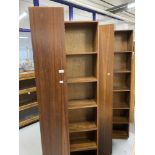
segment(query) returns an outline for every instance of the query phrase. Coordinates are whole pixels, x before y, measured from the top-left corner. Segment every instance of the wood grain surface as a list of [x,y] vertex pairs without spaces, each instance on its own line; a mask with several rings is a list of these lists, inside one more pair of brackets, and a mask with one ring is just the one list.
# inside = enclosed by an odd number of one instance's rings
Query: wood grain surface
[[[37,89],[37,96],[39,105],[40,115],[40,122],[42,145],[43,155],[69,155],[70,150],[69,149],[69,134],[68,124],[67,117],[68,119],[67,113],[65,89],[66,85],[65,74],[59,74],[57,70],[65,69],[65,45],[64,36],[65,32],[64,27],[64,13],[63,8],[39,7],[29,7],[30,22],[34,59]],[[60,80],[63,80],[65,82],[63,84],[59,83]]]
[[114,26],[112,25],[108,25],[104,26],[100,26],[99,29],[99,55],[99,95],[99,138],[99,150],[98,155],[111,155],[112,151],[112,97],[113,91],[112,93],[113,85],[113,61],[114,43],[113,45],[114,39]]

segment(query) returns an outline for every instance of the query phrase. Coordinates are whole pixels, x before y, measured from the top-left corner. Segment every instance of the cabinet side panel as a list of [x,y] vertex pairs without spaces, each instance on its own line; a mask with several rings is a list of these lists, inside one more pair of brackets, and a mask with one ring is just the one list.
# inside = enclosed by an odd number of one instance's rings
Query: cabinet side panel
[[57,72],[62,66],[64,56],[62,55],[65,50],[64,35],[64,17],[63,8],[36,7],[31,7],[33,8],[29,8],[30,19],[30,23],[32,36],[32,40],[34,59],[36,79],[37,91],[37,96],[39,105],[40,119],[40,124],[42,144],[43,155],[68,155],[70,151],[69,150],[68,130],[67,127],[68,125],[66,120],[67,116],[66,110],[66,106],[63,105],[66,104],[65,98],[63,94],[65,88],[64,84],[59,83],[60,80],[63,80],[63,76]]
[[114,40],[114,26],[112,25],[106,25],[104,26],[100,26],[99,29],[99,55],[100,53],[99,62],[99,108],[99,151],[98,155],[111,155],[112,151],[112,101],[113,77],[113,64]]

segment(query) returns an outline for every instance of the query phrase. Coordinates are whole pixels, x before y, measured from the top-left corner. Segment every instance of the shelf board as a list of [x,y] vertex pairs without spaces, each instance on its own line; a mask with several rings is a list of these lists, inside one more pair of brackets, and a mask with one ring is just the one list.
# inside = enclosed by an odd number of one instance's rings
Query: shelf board
[[120,92],[125,91],[129,91],[131,90],[127,87],[114,87],[113,90],[113,92]]
[[36,87],[32,87],[30,88],[19,90],[19,95],[26,94],[30,92],[31,94],[31,92],[35,92],[36,91]]
[[32,102],[30,103],[29,103],[25,105],[19,107],[19,111],[21,111],[34,107],[38,106],[38,102]]
[[67,83],[79,83],[92,82],[97,82],[97,78],[95,77],[80,77],[76,78],[68,78]]
[[112,135],[113,139],[127,139],[128,137],[128,131],[123,130],[125,131],[121,130],[113,130],[113,134]]
[[97,130],[97,126],[95,122],[91,121],[92,122],[89,121],[85,121],[87,122],[83,122],[71,123],[69,125],[69,129],[70,133],[77,132],[92,131]]
[[134,51],[114,51],[115,54],[120,53],[132,53]]
[[131,73],[131,71],[129,70],[114,70],[114,73]]
[[86,55],[97,54],[97,52],[80,52],[78,53],[66,53],[67,56],[76,55]]
[[33,116],[33,117],[20,122],[19,125],[20,128],[32,123],[33,123],[39,120],[39,116]]
[[71,143],[70,148],[71,152],[81,151],[92,150],[96,150],[97,149],[97,145],[96,142],[88,139],[79,139],[81,140],[77,140],[71,141]]
[[93,99],[82,99],[80,100],[70,100],[68,103],[68,109],[79,109],[86,108],[97,107],[96,101]]
[[113,109],[130,109],[128,104],[126,103],[114,103],[113,105]]
[[35,78],[35,74],[34,71],[30,71],[28,72],[24,72],[19,74],[19,80],[21,81],[22,80],[26,80]]
[[126,117],[118,116],[114,116],[113,119],[113,124],[128,124],[129,122],[128,118]]

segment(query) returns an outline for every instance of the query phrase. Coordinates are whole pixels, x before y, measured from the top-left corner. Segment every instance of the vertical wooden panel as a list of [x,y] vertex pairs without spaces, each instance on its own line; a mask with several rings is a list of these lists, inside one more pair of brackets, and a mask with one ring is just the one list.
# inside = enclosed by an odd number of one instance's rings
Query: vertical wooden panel
[[113,62],[114,42],[114,26],[112,25],[104,25],[99,27],[99,72],[100,70],[99,77],[99,151],[98,155],[111,155],[112,149],[112,101],[113,77]]
[[64,42],[64,17],[63,8],[38,7],[29,8],[30,21],[32,36],[32,42],[33,48],[35,69],[36,73],[37,95],[39,105],[40,117],[40,123],[41,135],[42,143],[43,155],[68,155],[70,151],[69,152],[68,126],[67,117],[68,119],[67,112],[65,90],[66,84],[60,84],[59,81],[62,80],[66,81],[63,74],[59,74],[58,70],[65,67],[64,60],[65,43]]
[[[130,105],[130,122],[132,122],[133,124],[134,120],[134,114],[135,100],[135,47],[134,49],[135,45],[133,44],[133,49],[131,63],[131,90]],[[133,42],[133,40],[131,41]]]

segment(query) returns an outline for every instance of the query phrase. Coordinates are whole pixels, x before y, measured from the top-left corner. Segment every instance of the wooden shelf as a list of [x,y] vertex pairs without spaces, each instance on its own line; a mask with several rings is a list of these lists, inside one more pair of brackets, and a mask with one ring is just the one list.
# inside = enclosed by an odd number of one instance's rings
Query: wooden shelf
[[79,52],[77,53],[66,53],[67,56],[78,55],[86,55],[97,54],[97,52]]
[[126,87],[121,87],[119,88],[115,87],[114,89],[113,87],[113,92],[120,92],[129,91],[131,90]]
[[33,117],[20,122],[19,125],[20,128],[32,123],[33,123],[39,120],[39,116],[35,116]]
[[114,116],[113,119],[113,124],[128,124],[129,122],[128,118],[125,116],[126,117],[118,116]]
[[68,109],[79,109],[86,108],[97,107],[96,101],[92,99],[82,99],[80,100],[72,100],[68,102]]
[[132,53],[134,51],[114,51],[115,54],[120,53]]
[[114,70],[114,73],[131,73],[131,71],[129,70]]
[[30,71],[28,72],[24,72],[19,74],[19,80],[21,81],[22,80],[26,80],[35,78],[35,74],[34,71]]
[[35,92],[36,91],[36,87],[32,87],[30,88],[19,90],[19,95],[26,94],[30,92],[31,94],[31,92]]
[[38,102],[32,102],[30,103],[29,103],[25,105],[19,107],[19,111],[22,111],[33,107],[38,106]]
[[70,148],[71,152],[80,151],[92,150],[96,150],[97,149],[97,145],[95,141],[92,141],[88,139],[79,139],[81,140],[76,140],[71,142]]
[[113,105],[113,109],[129,109],[129,105],[126,103],[116,103],[118,104],[114,103]]
[[85,121],[87,122],[80,122],[74,123],[70,123],[69,126],[70,133],[77,132],[92,131],[97,130],[97,126],[95,122]]
[[111,136],[115,139],[127,139],[128,137],[128,131],[118,130],[113,130],[113,136]]
[[81,77],[77,78],[68,78],[67,83],[79,83],[92,82],[97,82],[97,78],[95,77]]

